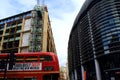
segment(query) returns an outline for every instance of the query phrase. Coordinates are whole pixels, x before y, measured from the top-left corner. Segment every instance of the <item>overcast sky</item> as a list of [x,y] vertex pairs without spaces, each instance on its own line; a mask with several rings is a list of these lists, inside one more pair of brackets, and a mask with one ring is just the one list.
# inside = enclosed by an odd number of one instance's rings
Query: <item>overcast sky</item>
[[[59,60],[59,62],[61,66],[65,66],[67,61],[67,51],[69,35],[73,24],[76,17],[82,5],[85,0],[44,0],[44,4],[47,5],[48,10],[51,23],[51,25],[53,33],[55,43],[56,47]],[[37,0],[1,0],[0,5],[0,19],[2,19],[6,17],[7,17],[20,13],[25,12],[34,8],[34,4],[35,5]],[[40,1],[41,6],[43,3],[43,1],[41,0]]]

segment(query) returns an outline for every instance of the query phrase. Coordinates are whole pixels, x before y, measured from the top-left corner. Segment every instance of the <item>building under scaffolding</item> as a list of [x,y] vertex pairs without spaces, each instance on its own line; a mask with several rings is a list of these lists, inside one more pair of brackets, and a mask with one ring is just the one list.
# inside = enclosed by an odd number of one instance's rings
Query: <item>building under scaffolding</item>
[[16,53],[29,52],[41,52],[39,51],[46,52],[52,52],[56,53],[56,49],[55,46],[52,32],[50,22],[48,13],[47,8],[48,7],[43,6],[43,7],[36,5],[33,10],[32,10],[15,15],[7,18],[3,19],[0,20],[0,53],[10,53],[12,51]]

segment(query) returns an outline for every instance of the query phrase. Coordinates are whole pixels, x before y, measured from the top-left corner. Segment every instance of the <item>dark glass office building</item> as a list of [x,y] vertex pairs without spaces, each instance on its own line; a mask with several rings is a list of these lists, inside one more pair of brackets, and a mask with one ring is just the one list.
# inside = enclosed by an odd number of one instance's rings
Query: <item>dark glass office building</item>
[[120,80],[120,0],[86,0],[76,18],[71,31],[68,44],[68,63],[70,80]]

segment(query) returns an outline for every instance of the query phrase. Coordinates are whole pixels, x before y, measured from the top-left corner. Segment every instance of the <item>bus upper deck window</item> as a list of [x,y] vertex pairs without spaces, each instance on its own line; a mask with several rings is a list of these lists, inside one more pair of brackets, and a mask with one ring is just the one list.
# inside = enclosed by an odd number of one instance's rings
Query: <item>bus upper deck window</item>
[[6,80],[22,80],[19,78],[9,78]]
[[24,56],[17,56],[16,58],[16,62],[23,62],[24,60]]
[[36,56],[28,56],[25,58],[25,62],[37,62],[38,61],[38,57]]
[[35,78],[24,78],[24,80],[38,80]]
[[52,61],[53,60],[51,56],[45,56],[47,55],[43,56],[40,56],[40,61]]

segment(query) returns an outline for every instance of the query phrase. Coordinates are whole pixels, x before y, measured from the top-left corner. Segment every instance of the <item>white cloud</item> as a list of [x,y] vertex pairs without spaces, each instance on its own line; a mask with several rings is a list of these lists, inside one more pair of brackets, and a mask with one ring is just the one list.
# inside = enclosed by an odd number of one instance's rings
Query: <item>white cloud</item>
[[13,0],[16,2],[20,5],[22,6],[20,7],[19,8],[23,11],[32,10],[34,6],[34,5],[38,4],[36,2],[36,0]]
[[7,16],[7,17],[14,14],[15,12],[15,7],[11,5],[9,0],[1,0],[0,9],[1,13],[0,11],[0,18],[3,18]]

